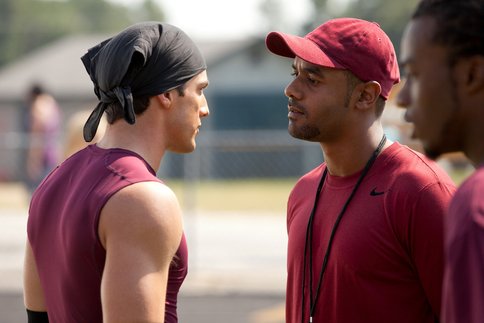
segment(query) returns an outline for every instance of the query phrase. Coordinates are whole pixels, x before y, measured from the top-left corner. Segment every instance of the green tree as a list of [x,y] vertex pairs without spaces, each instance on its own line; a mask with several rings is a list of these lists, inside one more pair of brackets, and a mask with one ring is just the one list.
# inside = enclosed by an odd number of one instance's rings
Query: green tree
[[126,8],[120,5],[116,5],[103,0],[69,0],[70,6],[77,14],[74,18],[76,19],[75,23],[81,32],[110,32],[125,27],[130,21],[128,13]]
[[348,7],[345,15],[364,19],[372,21],[378,22],[382,28],[388,35],[394,44],[395,50],[399,53],[400,42],[405,26],[411,17],[412,13],[416,6],[419,0],[394,1],[382,0],[358,0],[352,5]]
[[160,20],[164,17],[162,11],[153,0],[146,0],[137,8],[127,7],[104,0],[66,0],[62,1],[36,0],[0,0],[0,67],[17,57],[66,35],[78,33],[113,33],[122,29],[135,22],[142,20]]
[[162,8],[153,0],[145,0],[142,4],[138,10],[139,12],[139,16],[138,20],[149,21],[149,20],[158,21],[163,21],[165,17]]

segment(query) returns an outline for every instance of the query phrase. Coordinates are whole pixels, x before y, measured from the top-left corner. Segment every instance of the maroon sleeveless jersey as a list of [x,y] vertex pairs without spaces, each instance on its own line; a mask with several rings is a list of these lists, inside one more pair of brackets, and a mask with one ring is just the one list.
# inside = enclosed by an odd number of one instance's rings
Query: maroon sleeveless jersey
[[[121,149],[104,149],[91,145],[72,156],[53,171],[39,186],[32,197],[27,228],[29,241],[32,247],[46,301],[47,310],[50,322],[69,323],[74,322],[91,323],[102,322],[102,313],[100,288],[106,253],[98,237],[98,223],[101,210],[109,198],[119,190],[134,183],[150,181],[159,181],[154,170],[136,153]],[[178,291],[187,273],[188,254],[186,240],[183,234],[177,254],[170,268],[166,299],[165,322],[173,323],[177,322],[176,308]]]

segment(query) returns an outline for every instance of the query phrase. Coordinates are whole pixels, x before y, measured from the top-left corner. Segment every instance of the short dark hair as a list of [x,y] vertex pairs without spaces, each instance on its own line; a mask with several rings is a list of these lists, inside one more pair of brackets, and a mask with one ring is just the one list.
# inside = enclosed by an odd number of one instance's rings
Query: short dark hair
[[177,91],[180,97],[181,96],[183,97],[185,94],[185,87],[186,83],[185,83],[181,85],[176,88]]
[[29,97],[33,99],[40,95],[44,94],[45,92],[45,90],[42,85],[38,83],[33,83],[35,84],[32,84],[29,90]]
[[[351,95],[353,91],[358,84],[362,83],[364,82],[357,77],[351,72],[347,70],[345,70],[345,74],[347,82],[347,93],[346,97],[345,106],[348,106]],[[380,95],[377,100],[376,103],[375,115],[379,118],[382,114],[385,106],[386,100]]]
[[[107,122],[110,124],[114,123],[115,121],[124,117],[124,112],[119,102],[116,101],[108,105],[107,110],[106,108]],[[133,97],[133,105],[134,111],[136,115],[141,115],[148,108],[150,100],[150,96],[145,96],[143,97]],[[185,96],[185,83],[174,89],[178,92],[179,96]]]
[[[114,123],[117,120],[124,118],[124,112],[122,107],[120,103],[117,101],[109,104],[106,109],[107,122],[110,124]],[[135,114],[138,115],[142,114],[149,107],[150,97],[144,96],[146,97],[133,97],[133,106]]]
[[461,58],[476,55],[484,55],[484,0],[422,0],[417,7],[412,17],[414,19],[424,17],[430,17],[436,20],[435,29],[432,41],[436,44],[449,48],[449,64],[453,65]]

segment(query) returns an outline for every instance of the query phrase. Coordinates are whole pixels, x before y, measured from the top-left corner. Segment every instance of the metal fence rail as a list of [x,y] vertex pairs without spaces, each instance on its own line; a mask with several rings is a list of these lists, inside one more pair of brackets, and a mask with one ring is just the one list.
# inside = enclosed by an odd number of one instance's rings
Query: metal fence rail
[[181,177],[191,179],[195,178],[208,179],[216,179],[275,177],[289,177],[298,176],[320,163],[322,154],[319,145],[296,140],[289,136],[287,131],[265,130],[255,131],[213,131],[200,135],[197,141],[197,148],[194,153],[185,155],[167,154],[160,172],[163,177]]
[[[165,178],[206,179],[218,179],[276,177],[289,177],[298,176],[320,163],[322,159],[322,155],[319,145],[294,139],[284,130],[228,131],[216,131],[204,130],[197,139],[197,149],[192,154],[182,154],[166,153],[158,174]],[[27,134],[20,132],[5,132],[0,134],[0,180],[7,181],[21,181],[24,171],[26,148],[36,139]],[[59,151],[63,151],[63,138],[57,138]]]

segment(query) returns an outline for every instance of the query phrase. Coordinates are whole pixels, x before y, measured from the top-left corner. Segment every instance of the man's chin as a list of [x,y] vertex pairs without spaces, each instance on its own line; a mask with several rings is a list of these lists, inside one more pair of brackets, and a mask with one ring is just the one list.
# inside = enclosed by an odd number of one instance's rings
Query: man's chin
[[196,145],[194,145],[190,147],[186,147],[186,149],[185,149],[180,153],[185,153],[185,154],[194,152],[196,147]]
[[294,127],[290,124],[288,128],[288,132],[293,138],[312,142],[317,142],[318,140],[317,139],[320,133],[317,129],[313,128],[306,127],[302,128],[298,128]]
[[424,152],[427,157],[433,160],[437,160],[443,153],[440,149],[438,149],[424,145]]
[[181,154],[186,154],[194,152],[195,148],[196,148],[196,144],[194,143],[193,145],[182,147],[178,147],[175,149],[171,149],[171,152]]

